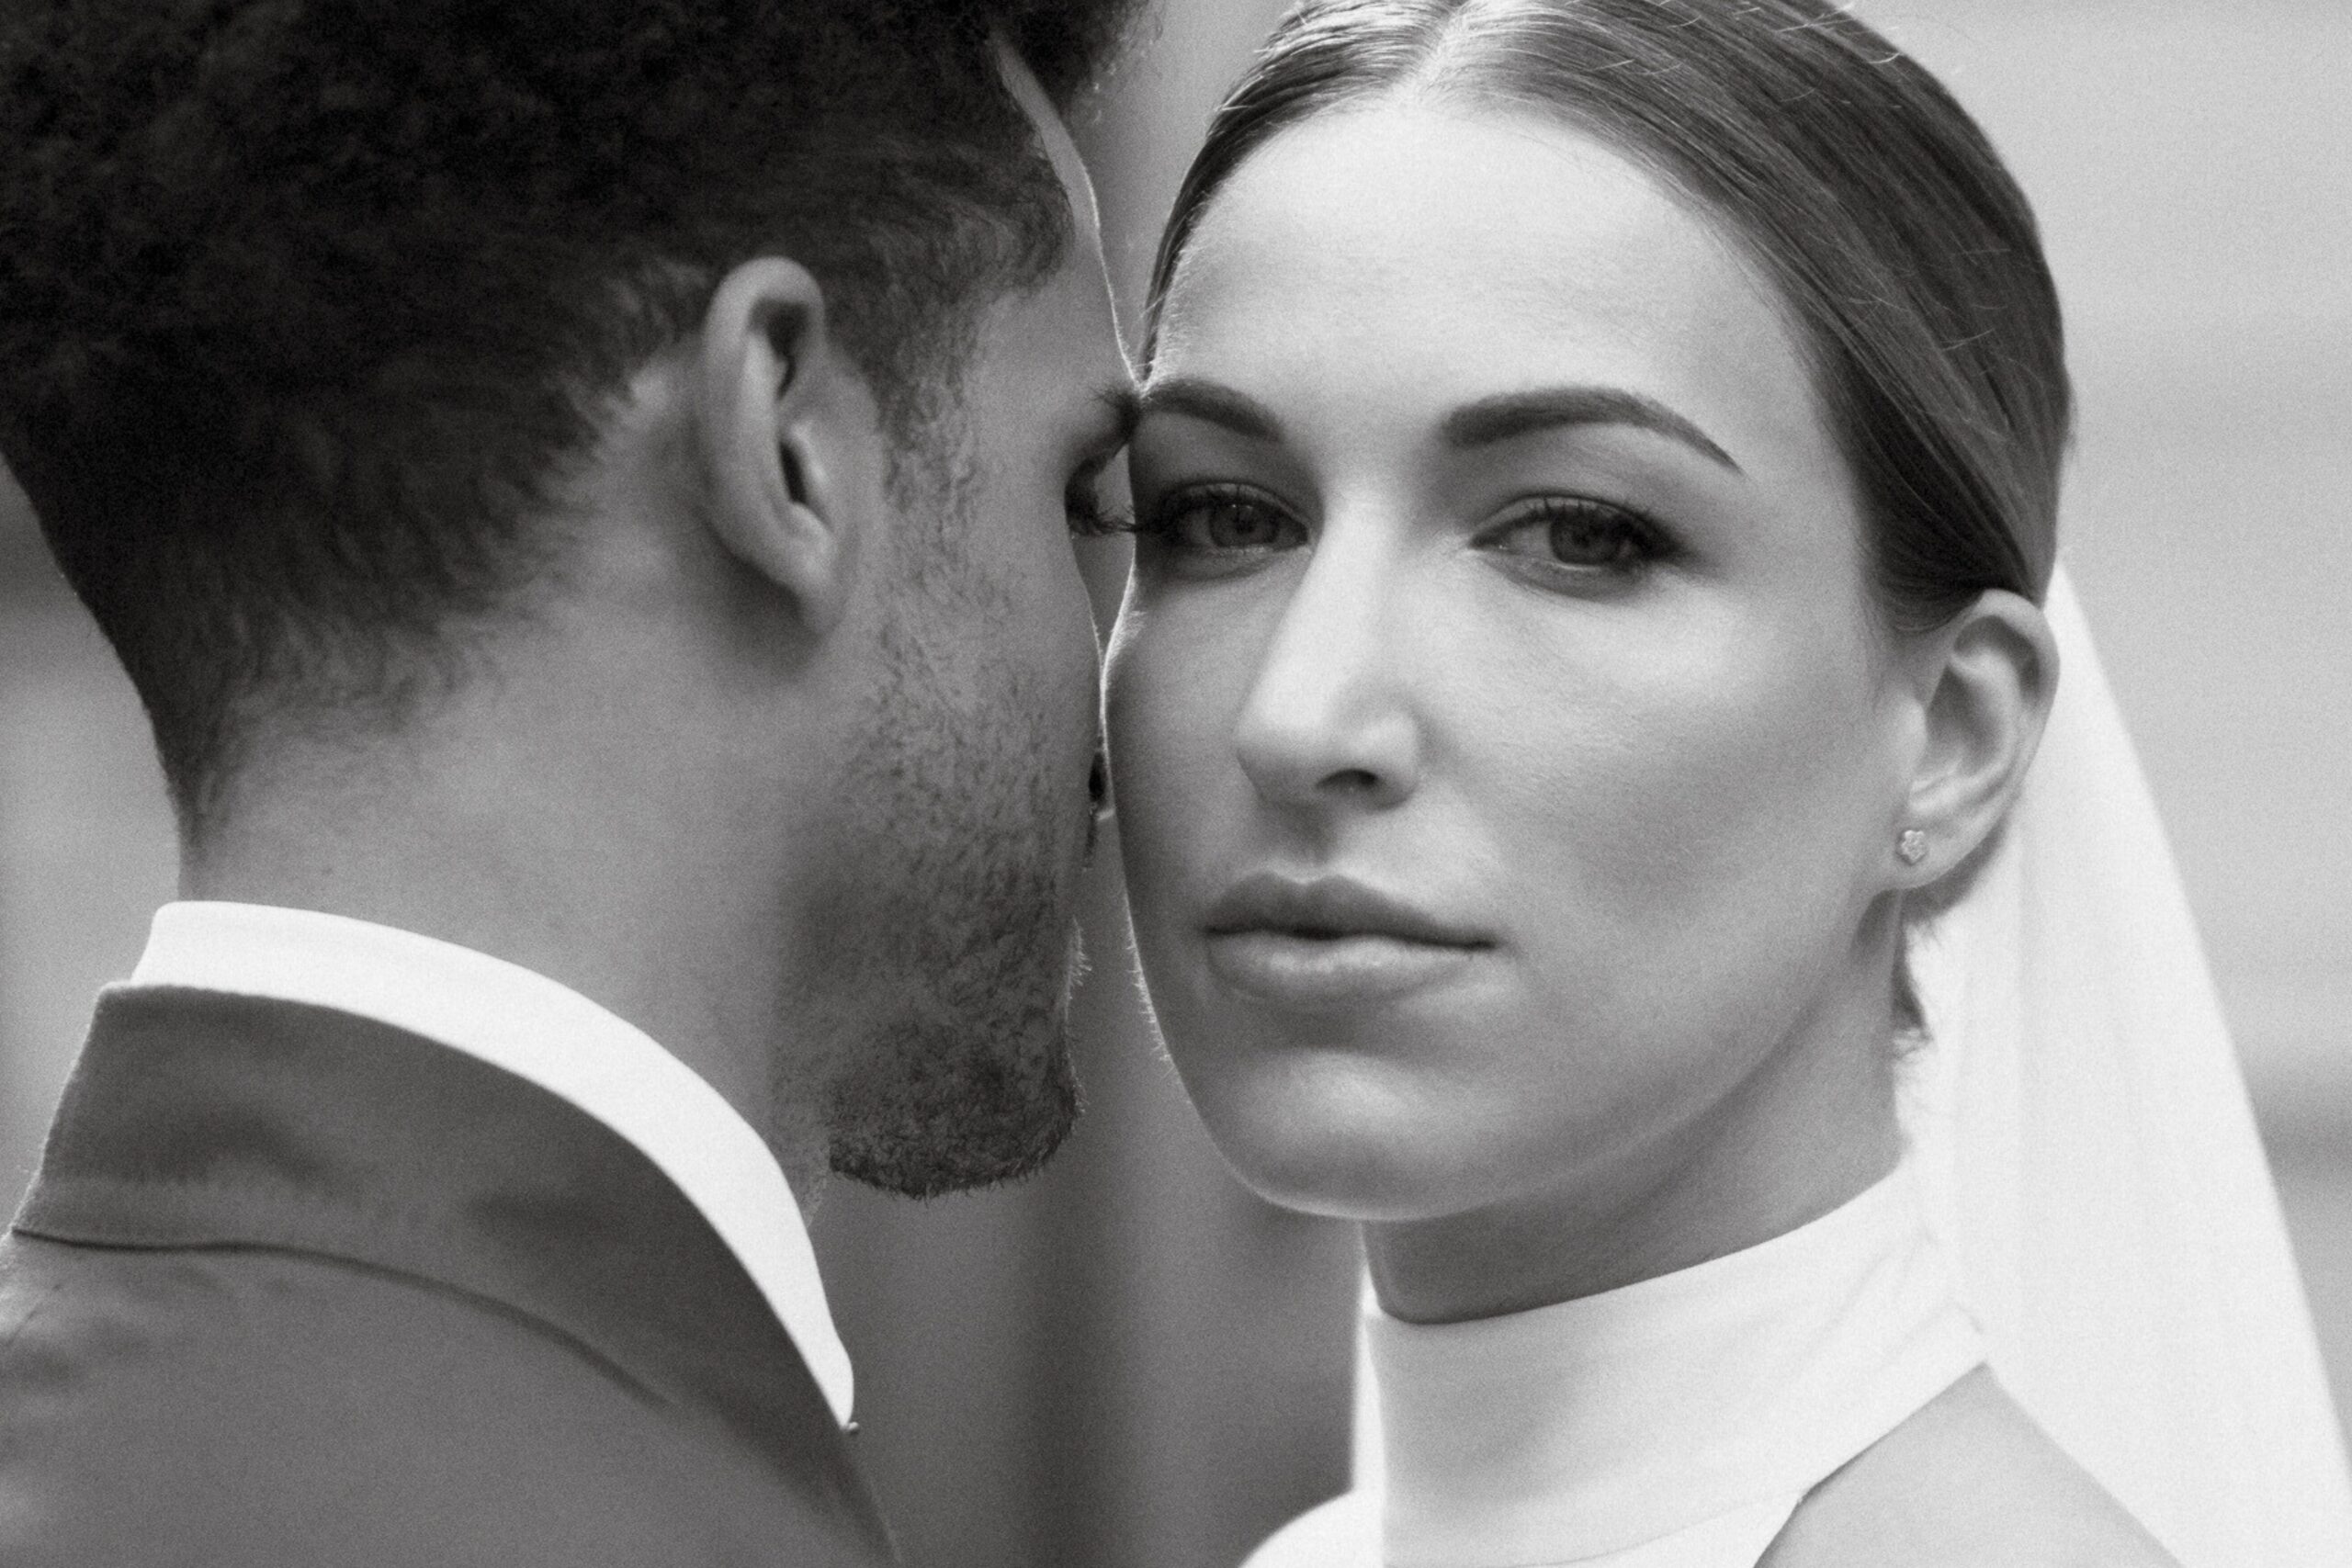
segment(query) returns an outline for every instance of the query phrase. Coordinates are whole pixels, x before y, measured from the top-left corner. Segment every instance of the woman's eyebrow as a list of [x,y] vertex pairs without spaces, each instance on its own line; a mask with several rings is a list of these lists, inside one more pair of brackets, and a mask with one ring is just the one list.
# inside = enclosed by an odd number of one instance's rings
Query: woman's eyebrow
[[1250,439],[1277,444],[1283,439],[1281,422],[1265,407],[1235,389],[1195,378],[1173,377],[1150,380],[1139,390],[1138,400],[1142,413],[1175,412],[1212,423]]
[[1537,431],[1564,426],[1616,424],[1640,427],[1676,441],[1737,473],[1741,467],[1695,423],[1653,398],[1619,388],[1573,386],[1498,395],[1458,407],[1445,417],[1442,428],[1446,443],[1457,448],[1476,447]]

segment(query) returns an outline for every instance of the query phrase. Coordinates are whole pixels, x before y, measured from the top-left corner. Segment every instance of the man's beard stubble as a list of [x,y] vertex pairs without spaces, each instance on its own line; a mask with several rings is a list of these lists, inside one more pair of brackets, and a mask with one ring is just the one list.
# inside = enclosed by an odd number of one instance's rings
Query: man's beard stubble
[[842,818],[854,825],[833,856],[837,883],[803,941],[823,1003],[796,1010],[799,1021],[829,1022],[837,1069],[824,1108],[830,1162],[834,1172],[892,1192],[922,1198],[1015,1179],[1038,1168],[1067,1136],[1080,1108],[1068,1037],[1069,994],[1080,965],[1069,878],[1070,784],[1056,778],[1040,714],[1011,680],[986,690],[973,677],[989,665],[985,642],[957,640],[951,627],[982,637],[1001,607],[975,602],[969,565],[956,561],[957,582],[911,581],[883,639],[884,669],[867,745],[847,770]]

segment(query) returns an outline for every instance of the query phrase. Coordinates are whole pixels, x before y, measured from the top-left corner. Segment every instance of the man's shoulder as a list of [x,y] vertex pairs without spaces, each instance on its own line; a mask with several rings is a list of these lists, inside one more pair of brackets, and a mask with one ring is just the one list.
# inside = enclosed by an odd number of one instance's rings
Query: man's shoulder
[[630,1142],[556,1094],[428,1038],[330,1008],[164,988],[104,999],[13,1234],[0,1244],[0,1562],[152,1562],[162,1542],[200,1540],[171,1561],[827,1562],[832,1536],[865,1542],[863,1561],[887,1558],[886,1531],[821,1391],[755,1284],[685,1195]]
[[293,1247],[232,1245],[134,1247],[79,1244],[14,1230],[0,1239],[0,1382],[69,1392],[98,1407],[119,1391],[137,1391],[143,1409],[229,1406],[266,1394],[284,1407],[340,1407],[364,1398],[372,1409],[440,1420],[517,1386],[575,1391],[571,1396],[650,1413],[661,1404],[590,1348],[528,1314],[424,1277]]
[[752,1454],[550,1326],[479,1296],[334,1259],[257,1248],[140,1250],[82,1247],[14,1235],[0,1244],[0,1559],[12,1564],[204,1561],[574,1563],[855,1561]]

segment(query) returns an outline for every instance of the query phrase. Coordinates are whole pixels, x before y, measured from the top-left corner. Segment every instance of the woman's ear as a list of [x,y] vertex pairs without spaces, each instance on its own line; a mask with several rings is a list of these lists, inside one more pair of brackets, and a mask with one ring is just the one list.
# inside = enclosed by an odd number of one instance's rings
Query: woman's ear
[[872,393],[829,333],[823,291],[808,270],[783,257],[761,257],[736,266],[721,280],[705,313],[695,371],[695,457],[702,467],[707,525],[727,553],[786,594],[808,630],[820,635],[839,620],[847,602],[864,534],[876,525],[884,497],[888,448]]
[[2046,722],[2059,673],[2054,640],[2041,609],[2017,593],[1988,590],[1951,622],[1920,640],[1913,676],[1924,716],[1923,739],[1906,790],[1903,815],[1886,846],[1898,886],[1925,888],[1955,870],[1989,840],[2012,806],[2022,785]]

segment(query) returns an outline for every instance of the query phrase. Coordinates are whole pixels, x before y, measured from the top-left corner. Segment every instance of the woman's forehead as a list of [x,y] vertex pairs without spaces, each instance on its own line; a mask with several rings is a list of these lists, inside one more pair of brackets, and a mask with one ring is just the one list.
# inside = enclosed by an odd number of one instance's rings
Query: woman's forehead
[[1171,281],[1159,325],[1154,373],[1213,375],[1279,400],[1293,389],[1380,386],[1451,403],[1518,384],[1599,378],[1702,409],[1760,437],[1778,431],[1811,380],[1776,301],[1736,244],[1676,191],[1594,138],[1530,113],[1395,98],[1318,116],[1283,131],[1243,162],[1209,205]]

